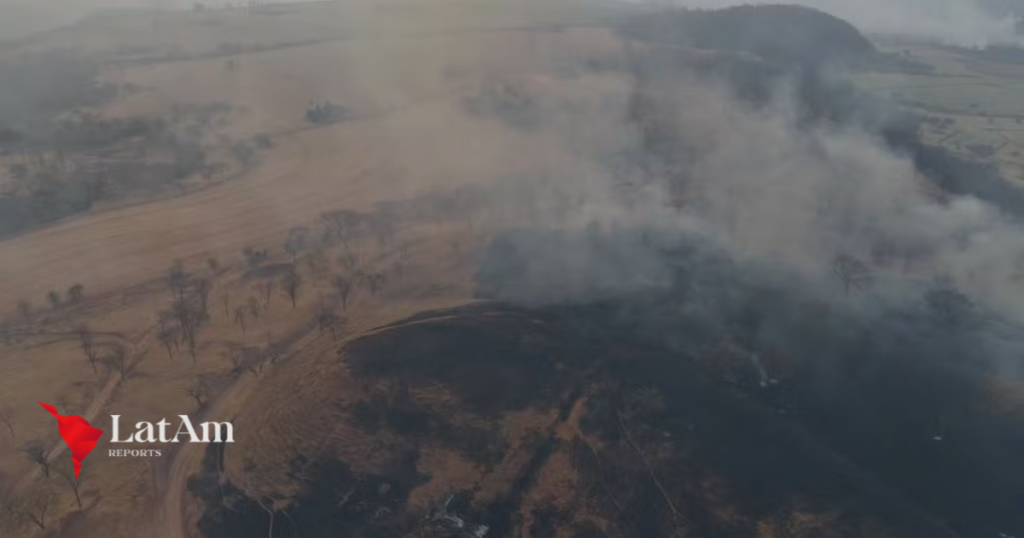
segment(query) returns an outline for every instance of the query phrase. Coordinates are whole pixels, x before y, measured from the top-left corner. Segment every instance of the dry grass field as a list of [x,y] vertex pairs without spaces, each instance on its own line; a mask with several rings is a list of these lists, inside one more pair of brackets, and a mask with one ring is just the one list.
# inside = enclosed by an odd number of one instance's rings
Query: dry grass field
[[[494,76],[514,80],[554,95],[621,89],[618,82],[600,77],[559,76],[560,71],[590,58],[618,54],[619,46],[607,31],[582,29],[553,32],[528,26],[571,18],[572,6],[540,8],[528,16],[514,6],[463,10],[465,3],[427,12],[410,3],[354,3],[343,7],[330,3],[293,6],[287,13],[259,16],[234,12],[164,14],[144,25],[134,15],[95,20],[29,40],[23,46],[36,50],[65,47],[130,56],[133,50],[160,60],[123,62],[105,73],[110,80],[135,84],[142,90],[96,110],[103,116],[161,115],[173,105],[227,103],[233,107],[227,130],[238,135],[269,132],[275,141],[253,170],[236,180],[165,199],[98,209],[1,242],[0,297],[11,334],[0,356],[0,402],[11,419],[13,437],[5,430],[0,451],[0,485],[22,498],[50,495],[44,529],[4,512],[0,535],[16,537],[55,532],[84,537],[188,536],[193,513],[185,501],[185,480],[202,455],[203,445],[164,446],[161,458],[109,458],[103,441],[84,466],[82,501],[88,511],[77,511],[71,489],[55,478],[48,479],[23,453],[26,442],[43,443],[56,463],[65,450],[52,420],[35,402],[56,403],[65,414],[79,414],[109,433],[111,415],[122,415],[122,425],[195,412],[196,404],[183,390],[200,378],[212,386],[200,416],[221,421],[244,414],[237,427],[239,441],[261,438],[260,449],[272,453],[282,441],[260,418],[331,369],[337,342],[316,325],[317,312],[334,299],[329,276],[347,271],[337,264],[343,248],[325,252],[330,267],[316,272],[300,264],[302,284],[295,308],[278,285],[266,303],[261,285],[275,280],[247,277],[242,249],[268,250],[270,266],[290,261],[281,247],[291,228],[304,225],[319,232],[318,215],[339,209],[370,211],[377,204],[538,171],[538,163],[522,161],[544,143],[497,123],[467,116],[461,100]],[[390,270],[399,249],[409,252],[408,271],[375,296],[358,287],[346,311],[342,340],[422,310],[453,306],[470,300],[475,248],[487,233],[442,222],[403,228],[387,247],[368,241],[352,247],[362,266]],[[169,354],[160,341],[160,313],[172,306],[166,271],[178,261],[191,275],[211,281],[210,322],[202,327],[194,361],[183,346]],[[234,349],[286,344],[283,363],[250,374],[232,364]],[[130,370],[124,380],[114,368],[90,368],[76,332],[83,323],[93,332],[101,362],[119,346],[127,352]],[[343,103],[355,118],[327,127],[310,127],[303,116],[309,101]],[[76,305],[44,306],[47,291],[66,289],[75,282],[85,285],[86,299]],[[267,47],[260,51],[223,55],[223,43]],[[13,309],[18,301],[31,301],[33,321],[27,325]],[[233,313],[253,301],[262,305],[249,312],[244,333]],[[437,465],[449,465],[450,457],[437,453]],[[256,390],[270,379],[272,390]]]
[[[1024,181],[1024,104],[1020,97],[1024,84],[1024,69],[1019,65],[970,57],[956,50],[918,45],[890,45],[881,48],[885,52],[900,54],[906,58],[932,66],[936,70],[929,74],[885,73],[863,73],[856,78],[862,86],[890,98],[919,113],[950,122],[949,126],[942,128],[929,125],[924,135],[928,142],[948,147],[958,154],[973,158],[994,159],[1007,179]],[[991,154],[980,146],[991,148]],[[979,149],[985,154],[976,154]]]

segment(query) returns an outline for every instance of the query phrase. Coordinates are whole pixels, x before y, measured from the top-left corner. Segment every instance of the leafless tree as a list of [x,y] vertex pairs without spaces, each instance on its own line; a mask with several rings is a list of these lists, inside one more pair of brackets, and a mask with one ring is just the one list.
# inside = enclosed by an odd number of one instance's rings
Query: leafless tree
[[15,417],[13,409],[7,404],[0,403],[0,422],[6,429],[10,444],[14,444],[15,440],[15,431],[14,427],[15,423]]
[[74,468],[73,459],[69,456],[65,456],[60,459],[55,468],[56,473],[66,482],[72,491],[75,497],[77,505],[79,509],[83,508],[81,499],[80,490],[84,472],[84,465],[77,477]]
[[47,299],[51,306],[51,308],[55,310],[59,308],[61,304],[61,296],[56,290],[51,290],[47,295]]
[[18,313],[26,324],[31,324],[33,320],[33,307],[31,302],[27,300],[20,300],[17,304],[17,309]]
[[333,340],[337,340],[343,321],[337,314],[329,311],[322,311],[318,316],[318,324],[320,332],[327,330],[330,330]]
[[98,355],[94,345],[94,337],[87,325],[80,325],[76,331],[78,336],[81,347],[90,365],[94,371],[94,373],[98,373],[97,365]]
[[297,259],[298,254],[306,248],[308,242],[310,231],[306,226],[299,226],[290,229],[287,237],[285,240],[283,248],[292,258],[293,264]]
[[207,266],[212,273],[216,273],[219,268],[219,260],[213,256],[209,256],[206,261]]
[[111,354],[108,359],[110,368],[118,373],[122,382],[127,382],[130,372],[130,358],[124,346],[118,343],[112,347]]
[[317,276],[321,276],[324,272],[328,270],[330,266],[326,253],[322,248],[315,248],[305,255],[305,262],[311,273]]
[[244,335],[246,332],[246,327],[245,314],[246,310],[245,307],[240,306],[235,308],[234,313],[234,323],[240,326]]
[[12,516],[30,521],[42,530],[46,530],[46,518],[50,503],[51,497],[49,491],[44,489],[40,489],[30,493],[19,496],[10,502],[8,509]]
[[868,268],[863,262],[853,256],[845,254],[839,254],[833,260],[832,269],[842,285],[844,290],[844,295],[848,296],[851,289],[862,290],[867,283],[870,276]]
[[247,304],[250,315],[255,318],[258,318],[261,312],[261,308],[259,302],[256,298],[250,296]]
[[179,300],[184,299],[185,290],[188,285],[190,277],[184,269],[182,262],[178,261],[168,270],[167,276],[167,280],[172,292],[172,298]]
[[44,442],[37,440],[31,440],[24,445],[23,450],[26,457],[32,462],[40,466],[46,478],[50,477],[50,463],[47,457],[47,450]]
[[191,381],[183,390],[183,392],[195,400],[198,409],[204,405],[204,400],[208,395],[208,385],[203,379]]
[[293,267],[283,278],[281,285],[288,295],[290,299],[294,309],[295,309],[298,295],[302,280],[296,269]]
[[84,293],[84,287],[81,283],[76,283],[67,289],[68,301],[74,304],[79,302],[83,299]]
[[396,271],[399,277],[403,277],[407,268],[411,265],[411,258],[409,248],[407,245],[402,245],[398,250],[397,260],[395,266]]
[[210,281],[204,278],[194,280],[193,285],[194,289],[199,302],[199,307],[204,316],[208,316],[208,303],[209,297],[212,287]]
[[382,290],[385,280],[385,275],[379,271],[375,271],[366,274],[366,281],[372,295],[375,295]]
[[158,333],[158,339],[167,351],[169,359],[173,360],[173,348],[176,348],[180,337],[180,332],[177,328],[171,327],[166,327]]
[[183,340],[187,345],[194,363],[196,360],[196,350],[198,333],[199,327],[203,318],[200,311],[189,301],[183,299],[176,301],[172,307],[172,311],[178,323],[182,336]]
[[337,290],[342,302],[342,309],[347,311],[347,302],[352,290],[352,284],[348,279],[341,275],[336,275],[332,280],[333,287]]
[[276,286],[273,281],[268,280],[262,285],[261,289],[264,295],[264,309],[269,310],[271,299]]

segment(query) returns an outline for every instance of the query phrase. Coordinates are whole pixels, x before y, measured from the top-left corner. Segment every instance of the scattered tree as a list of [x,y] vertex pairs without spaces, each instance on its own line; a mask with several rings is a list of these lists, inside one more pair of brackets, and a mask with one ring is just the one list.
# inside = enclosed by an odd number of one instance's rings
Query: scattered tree
[[47,295],[47,299],[51,306],[51,308],[55,310],[59,308],[61,304],[61,295],[57,291],[51,290]]
[[339,316],[332,312],[324,311],[318,315],[318,325],[321,333],[326,330],[330,330],[332,335],[332,339],[336,341],[342,325],[342,320]]
[[83,299],[84,293],[84,287],[81,283],[76,283],[67,289],[67,293],[68,299],[72,304],[79,303]]
[[189,282],[189,275],[185,271],[182,262],[178,261],[168,271],[167,280],[172,292],[172,298],[178,300],[183,299],[187,287]]
[[197,334],[204,315],[190,301],[182,300],[177,300],[172,307],[172,312],[177,321],[182,334],[183,341],[187,343],[190,354],[194,363],[196,359]]
[[42,530],[46,530],[46,518],[51,499],[49,491],[42,488],[31,493],[19,496],[9,504],[8,509],[11,514],[17,518],[30,521]]
[[122,382],[127,382],[130,372],[130,359],[124,346],[120,344],[115,344],[112,348],[110,357],[108,358],[110,370],[117,371]]
[[342,309],[347,311],[347,302],[351,292],[352,288],[351,282],[348,279],[341,275],[336,275],[332,280],[332,284],[337,291],[342,302]]
[[297,259],[298,254],[306,248],[309,237],[310,230],[304,226],[299,226],[290,229],[287,238],[285,239],[283,247],[286,252],[291,255],[294,264]]
[[190,382],[183,391],[187,395],[194,399],[198,409],[202,408],[204,401],[208,394],[208,388],[207,383],[201,379]]
[[98,355],[94,345],[94,337],[88,326],[82,324],[76,331],[82,349],[90,365],[94,371],[94,373],[98,373],[97,365]]
[[246,332],[246,327],[245,314],[246,310],[245,307],[240,306],[235,308],[234,315],[234,323],[239,326],[240,326],[244,335]]
[[207,266],[211,272],[216,273],[219,268],[219,262],[217,258],[213,256],[207,258],[206,262]]
[[843,287],[844,295],[849,296],[850,289],[862,290],[868,281],[870,275],[867,266],[857,258],[846,254],[839,254],[834,258],[832,269]]
[[166,327],[158,333],[158,339],[167,351],[169,359],[173,360],[173,351],[172,346],[176,348],[180,337],[180,332],[177,328],[171,327]]
[[295,310],[296,307],[296,303],[299,291],[302,281],[298,271],[293,267],[284,277],[282,281],[282,287],[288,295]]
[[264,309],[269,310],[271,299],[276,286],[273,281],[268,280],[264,283],[262,287],[262,291],[264,295]]
[[212,286],[209,280],[202,278],[194,281],[193,286],[199,301],[199,306],[200,310],[204,316],[208,316],[208,304],[209,296]]
[[80,492],[81,484],[84,473],[81,469],[77,477],[76,476],[72,457],[65,457],[60,460],[55,469],[57,474],[61,476],[71,489],[75,497],[77,505],[79,509],[83,509]]
[[250,296],[247,304],[250,315],[254,318],[258,318],[261,312],[261,308],[259,302],[256,298]]
[[35,464],[39,465],[45,477],[49,479],[50,473],[50,463],[47,456],[47,452],[45,444],[41,441],[37,440],[31,440],[23,448],[24,453],[29,460]]

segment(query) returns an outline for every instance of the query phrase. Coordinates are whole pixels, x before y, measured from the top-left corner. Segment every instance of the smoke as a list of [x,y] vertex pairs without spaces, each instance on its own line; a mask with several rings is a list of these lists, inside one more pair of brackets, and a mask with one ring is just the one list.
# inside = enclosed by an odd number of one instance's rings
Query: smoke
[[[995,10],[977,0],[796,0],[788,3],[797,4],[822,10],[850,22],[866,33],[887,36],[916,39],[965,47],[983,47],[995,45],[1021,45],[1024,41],[1017,31],[1017,22],[1024,9],[1010,10]],[[757,4],[768,3],[762,1],[750,2],[735,0],[678,0],[677,5],[696,8],[717,8],[745,4]]]
[[[770,105],[756,108],[731,97],[730,89],[709,81],[677,81],[659,86],[657,116],[679,135],[669,151],[685,160],[658,166],[658,157],[645,154],[641,137],[603,142],[593,147],[562,143],[553,151],[562,155],[550,180],[508,182],[491,193],[493,204],[506,206],[500,225],[519,230],[499,237],[488,251],[478,277],[484,288],[498,298],[535,305],[584,303],[616,299],[635,293],[669,292],[681,265],[671,255],[684,244],[699,244],[762,283],[851,310],[870,308],[919,308],[937,281],[967,295],[980,311],[1024,323],[1024,301],[1020,291],[1024,253],[1024,231],[1018,222],[989,204],[969,196],[940,197],[908,157],[895,153],[875,134],[854,127],[825,124],[809,127],[799,117],[800,104],[789,86],[780,86]],[[848,297],[836,275],[835,259],[846,255],[869,266],[870,282]],[[556,135],[567,118],[551,112],[546,141],[573,140]],[[608,117],[626,117],[627,103]],[[713,261],[698,271],[720,271]],[[619,125],[619,131],[636,130],[636,125]]]

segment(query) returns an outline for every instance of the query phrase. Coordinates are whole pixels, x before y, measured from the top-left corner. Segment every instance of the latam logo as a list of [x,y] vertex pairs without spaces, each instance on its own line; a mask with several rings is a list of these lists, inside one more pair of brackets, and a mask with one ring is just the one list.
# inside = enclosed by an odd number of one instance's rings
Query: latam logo
[[40,402],[38,403],[58,420],[58,432],[68,446],[71,452],[76,480],[79,476],[82,462],[95,447],[100,437],[105,432],[91,426],[88,421],[79,416],[63,416],[59,414],[54,406]]
[[[181,420],[172,438],[167,435],[167,427],[171,424],[162,418],[158,423],[140,422],[135,425],[137,431],[123,439],[120,438],[120,415],[112,415],[112,443],[178,443],[180,437],[185,436],[187,442],[200,443],[233,443],[233,425],[229,423],[206,422],[199,424],[199,431],[195,428],[187,415],[178,415]],[[97,444],[104,431],[91,426],[89,422],[80,416],[61,416],[55,406],[39,402],[39,404],[58,420],[58,432],[71,451],[75,474],[78,479],[83,460],[90,454]],[[110,450],[110,456],[141,455],[160,455],[160,450]]]

